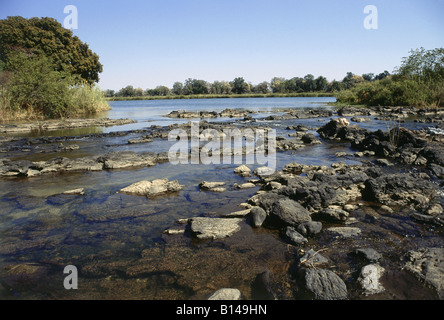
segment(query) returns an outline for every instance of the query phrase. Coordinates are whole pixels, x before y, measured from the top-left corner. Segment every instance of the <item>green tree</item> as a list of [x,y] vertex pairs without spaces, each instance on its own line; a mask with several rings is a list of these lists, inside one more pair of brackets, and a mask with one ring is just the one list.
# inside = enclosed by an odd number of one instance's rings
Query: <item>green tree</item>
[[230,83],[232,89],[231,89],[234,94],[242,94],[250,92],[250,85],[245,81],[243,77],[237,77],[231,82]]
[[320,76],[314,80],[315,84],[315,91],[326,91],[328,85],[328,81],[327,78],[323,77],[324,76]]
[[372,73],[365,73],[367,74],[362,74],[362,78],[366,81],[373,81],[375,77],[376,76]]
[[0,21],[0,60],[6,62],[10,59],[11,55],[16,51],[24,52],[30,55],[45,56],[51,61],[56,71],[72,74],[75,83],[87,82],[91,84],[99,81],[99,73],[103,72],[103,67],[99,60],[99,56],[90,50],[88,45],[82,41],[69,30],[65,29],[59,22],[52,18],[34,18],[26,19],[19,16],[6,18]]
[[208,94],[209,92],[209,86],[207,82],[203,80],[193,79],[190,78],[185,81],[184,88],[184,94],[187,95],[196,94],[194,95],[204,94]]
[[232,90],[230,83],[229,83],[225,81],[214,81],[210,86],[210,93],[215,94],[231,94]]
[[158,86],[154,89],[148,89],[146,90],[146,94],[150,96],[165,96],[169,95],[171,91],[170,90],[168,87],[164,86]]
[[304,76],[304,91],[307,92],[311,92],[316,90],[316,85],[314,77],[312,74],[306,74],[308,75]]
[[131,97],[136,96],[136,92],[133,86],[131,85],[129,85],[119,90],[119,93],[118,91],[117,96],[122,97]]
[[431,50],[426,50],[422,47],[418,49],[410,51],[410,56],[402,58],[401,66],[397,68],[396,73],[397,77],[414,80],[415,81],[428,83],[444,81],[444,48],[438,48]]
[[17,109],[28,111],[32,110],[46,117],[63,117],[71,110],[75,107],[73,103],[73,92],[70,88],[72,81],[69,74],[54,70],[51,60],[44,56],[29,56],[22,53],[10,54],[7,65],[7,69],[10,70],[11,74],[6,85],[7,90]]
[[273,77],[270,84],[272,92],[275,93],[285,93],[286,91],[285,85],[286,79],[281,77]]
[[173,85],[171,92],[175,95],[182,95],[184,92],[184,88],[183,83],[179,82],[175,82]]
[[268,82],[264,81],[254,86],[252,86],[251,91],[255,93],[257,93],[266,94],[270,92],[270,88],[269,90],[270,84]]

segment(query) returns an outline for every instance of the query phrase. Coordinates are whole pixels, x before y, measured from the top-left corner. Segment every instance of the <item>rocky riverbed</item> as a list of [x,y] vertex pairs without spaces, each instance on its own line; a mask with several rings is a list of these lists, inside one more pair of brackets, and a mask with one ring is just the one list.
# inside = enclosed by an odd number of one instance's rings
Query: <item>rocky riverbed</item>
[[[253,112],[228,109],[221,113],[172,112],[166,117],[200,120],[200,129],[222,130],[237,128],[256,130],[278,128],[276,147],[279,166],[271,176],[261,165],[171,166],[168,160],[168,133],[175,129],[191,130],[189,123],[109,133],[58,137],[3,137],[1,143],[0,176],[2,187],[11,186],[12,191],[3,193],[1,204],[2,234],[0,281],[0,297],[8,299],[209,299],[221,295],[230,299],[275,299],[279,300],[316,299],[322,300],[367,299],[399,300],[444,298],[444,220],[442,182],[444,175],[444,147],[439,131],[442,121],[442,110],[418,110],[411,108],[365,108],[345,107],[338,110],[287,110],[262,118],[251,118]],[[63,288],[63,268],[67,265],[78,265],[80,289],[73,292]],[[300,156],[315,150],[324,152],[313,157],[329,158],[318,165]],[[370,129],[364,125],[376,121],[391,121],[388,130]],[[49,192],[48,181],[64,181],[65,191]],[[434,129],[423,127],[408,129],[402,125],[406,122],[413,124],[434,123]],[[217,122],[218,117],[234,118],[229,121]]]

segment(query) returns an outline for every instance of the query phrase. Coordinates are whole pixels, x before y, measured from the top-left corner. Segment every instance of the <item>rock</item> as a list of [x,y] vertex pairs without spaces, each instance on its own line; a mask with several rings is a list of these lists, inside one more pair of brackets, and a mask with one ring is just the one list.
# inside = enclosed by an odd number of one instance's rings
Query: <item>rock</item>
[[380,282],[380,278],[382,277],[384,270],[380,265],[376,264],[365,265],[361,270],[361,274],[358,280],[364,290],[364,295],[370,295],[380,293],[385,290]]
[[250,213],[251,214],[252,222],[254,227],[258,227],[262,226],[263,222],[265,221],[267,217],[267,212],[266,214],[265,210],[260,207],[256,206],[255,206],[251,208]]
[[242,184],[238,185],[240,184],[235,184],[235,187],[239,189],[244,189],[253,188],[257,186],[253,183],[249,182],[246,183]]
[[194,218],[190,219],[191,231],[200,239],[220,239],[231,236],[231,235],[240,230],[240,222],[244,220],[240,218],[221,218],[199,217]]
[[302,235],[298,232],[292,227],[291,226],[287,226],[285,235],[289,240],[291,242],[294,244],[299,245],[301,245],[309,241]]
[[308,221],[302,223],[297,227],[297,231],[303,235],[303,236],[308,237],[314,236],[322,231],[322,223],[317,221]]
[[361,117],[352,117],[350,120],[354,122],[359,122],[357,123],[365,122],[369,122],[370,120],[369,118]]
[[443,213],[443,209],[441,205],[436,203],[437,204],[433,204],[427,209],[426,214],[432,216],[437,216],[442,214]]
[[408,260],[404,267],[414,274],[420,279],[424,281],[427,284],[433,287],[437,292],[440,299],[444,299],[444,248],[421,248],[423,249],[409,251],[406,256]]
[[307,133],[303,135],[302,134],[301,140],[306,144],[319,144],[322,143],[318,140],[316,138],[313,133]]
[[357,236],[361,233],[361,229],[354,227],[332,227],[325,230],[337,236],[345,238],[349,238],[352,237]]
[[311,217],[310,214],[302,205],[295,201],[290,199],[282,199],[274,203],[271,213],[274,217],[276,217],[281,221],[288,225],[296,226],[302,222],[311,221]]
[[367,108],[356,107],[350,106],[344,106],[338,110],[338,115],[344,117],[350,117],[364,115],[370,115],[371,113],[371,111]]
[[344,210],[339,206],[333,206],[333,205],[319,211],[316,215],[321,217],[327,220],[336,221],[346,221],[350,213]]
[[155,140],[148,138],[136,138],[128,140],[128,143],[131,144],[137,144],[153,142]]
[[304,125],[297,125],[294,129],[299,132],[309,131],[308,130],[308,128]]
[[271,175],[275,173],[275,169],[264,166],[262,167],[260,167],[254,170],[254,174],[258,176],[258,177],[267,176]]
[[414,174],[406,173],[396,173],[368,179],[365,183],[365,188],[362,192],[363,200],[373,201],[390,206],[396,205],[403,206],[409,206],[420,211],[425,211],[429,206],[431,198],[432,200],[436,195],[436,188],[430,180]]
[[393,165],[389,160],[385,159],[376,159],[375,162],[378,165],[384,167],[393,166]]
[[242,217],[246,216],[250,213],[250,209],[245,209],[247,210],[242,210],[233,212],[226,214],[223,215],[223,217]]
[[204,181],[199,184],[200,189],[205,190],[207,190],[215,192],[223,192],[227,189],[220,187],[226,184],[224,183],[226,182],[210,182]]
[[382,205],[380,208],[380,210],[384,212],[385,213],[392,214],[394,212],[393,209],[392,210],[389,206],[385,205]]
[[360,257],[362,257],[366,259],[371,262],[376,262],[381,259],[382,255],[375,250],[371,248],[359,248],[355,250],[355,254]]
[[341,300],[346,299],[348,294],[346,286],[344,282],[340,277],[330,270],[310,268],[306,270],[305,275],[305,284],[307,289],[314,294],[314,298],[318,300]]
[[282,184],[278,182],[274,181],[272,181],[268,182],[264,187],[264,190],[276,190],[281,188],[282,186]]
[[155,154],[151,153],[143,153],[139,154],[135,152],[129,151],[123,152],[111,152],[98,158],[97,161],[99,163],[103,163],[103,169],[118,169],[141,166],[142,167],[149,166],[153,166],[157,163],[157,159]]
[[241,292],[237,289],[227,288],[223,288],[218,290],[209,297],[208,300],[240,300],[241,298]]
[[234,169],[234,173],[238,174],[242,176],[250,176],[251,174],[251,170],[248,166],[244,165],[242,165]]
[[87,127],[105,127],[128,124],[137,122],[136,120],[126,119],[111,119],[105,118],[99,119],[73,119],[55,120],[35,121],[29,123],[17,124],[0,124],[0,132],[5,133],[24,133],[24,132],[53,130],[78,128]]
[[83,195],[84,193],[84,188],[80,188],[76,189],[70,190],[63,192],[64,195]]
[[317,130],[318,134],[319,133],[322,138],[327,139],[333,139],[337,138],[340,132],[343,128],[347,127],[351,124],[350,123],[347,119],[343,118],[338,118],[340,119],[334,119],[329,122],[324,126]]
[[172,181],[168,181],[168,179],[155,179],[157,180],[150,181],[144,180],[133,184],[127,187],[120,190],[120,192],[131,194],[147,196],[147,197],[154,196],[165,193],[170,192],[177,192],[183,189],[183,186],[179,184],[177,180]]
[[348,154],[345,152],[336,152],[335,155],[337,157],[346,157]]

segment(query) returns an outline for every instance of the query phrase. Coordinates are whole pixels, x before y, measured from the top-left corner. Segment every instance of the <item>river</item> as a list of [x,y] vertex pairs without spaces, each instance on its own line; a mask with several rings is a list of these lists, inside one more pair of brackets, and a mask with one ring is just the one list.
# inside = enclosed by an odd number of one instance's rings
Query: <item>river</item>
[[[165,235],[163,231],[176,225],[176,221],[202,215],[213,216],[241,210],[239,206],[258,191],[259,187],[243,190],[232,187],[235,183],[243,183],[246,179],[232,173],[236,164],[189,165],[173,165],[167,162],[153,167],[92,172],[52,174],[29,178],[9,178],[0,180],[0,231],[1,237],[0,268],[4,270],[0,298],[8,299],[198,299],[220,287],[235,286],[242,289],[248,298],[252,298],[251,281],[253,274],[268,269],[287,281],[288,250],[277,230],[253,229],[246,223],[242,227],[242,232],[223,241],[200,242],[186,235]],[[328,122],[330,118],[297,119],[277,121],[260,120],[271,114],[281,114],[284,109],[319,108],[331,108],[328,104],[335,98],[270,98],[118,101],[109,103],[113,109],[99,116],[113,119],[126,118],[135,119],[136,123],[116,127],[73,129],[24,135],[30,137],[59,136],[76,137],[67,141],[66,145],[75,144],[80,148],[69,152],[54,153],[15,153],[11,159],[39,161],[61,156],[71,158],[100,155],[111,151],[166,152],[171,145],[168,141],[157,139],[151,143],[130,145],[127,140],[141,135],[137,133],[126,135],[106,135],[115,132],[146,129],[152,126],[166,126],[178,123],[187,123],[190,119],[172,119],[164,116],[175,110],[220,112],[228,108],[254,111],[255,125],[274,127],[278,136],[287,136],[287,126],[304,125],[317,136],[316,129]],[[292,161],[309,165],[328,165],[338,161],[337,152],[353,153],[348,144],[327,142],[307,147],[299,151],[277,152],[277,171]],[[177,194],[153,199],[119,193],[120,189],[142,180],[152,180],[162,178],[179,181],[185,188]],[[79,290],[66,290],[63,286],[63,267],[74,264],[79,270]],[[201,181],[224,181],[228,187],[224,193],[202,192],[198,186]],[[374,130],[387,130],[396,123],[374,120],[359,125]],[[84,195],[66,196],[61,192],[84,187]],[[348,164],[359,164],[364,159],[349,157],[340,159]],[[237,120],[231,118],[206,119],[223,122]],[[420,124],[406,121],[406,126],[415,127]]]

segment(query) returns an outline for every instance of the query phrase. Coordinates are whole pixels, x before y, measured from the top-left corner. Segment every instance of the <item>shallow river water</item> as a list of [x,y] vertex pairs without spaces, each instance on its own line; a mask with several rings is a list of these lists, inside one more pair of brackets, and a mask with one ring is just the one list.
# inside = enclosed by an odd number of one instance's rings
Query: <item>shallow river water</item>
[[[243,190],[236,189],[233,185],[248,180],[232,173],[237,164],[199,165],[188,164],[174,165],[167,162],[151,167],[76,173],[50,174],[29,178],[5,178],[0,180],[0,267],[2,278],[0,285],[0,299],[203,299],[219,288],[228,287],[239,288],[246,299],[256,299],[253,281],[258,274],[269,269],[281,285],[276,291],[284,298],[298,298],[291,274],[294,249],[282,241],[278,230],[253,229],[245,219],[240,232],[224,240],[200,241],[187,234],[170,235],[163,232],[170,227],[184,228],[175,221],[198,216],[216,216],[241,210],[239,206],[258,191],[259,187]],[[126,118],[137,120],[134,124],[103,128],[87,128],[28,134],[23,136],[77,136],[65,143],[78,145],[79,149],[59,154],[15,153],[10,158],[39,161],[61,156],[72,158],[104,154],[111,151],[167,152],[171,142],[156,139],[153,143],[131,145],[126,142],[137,134],[119,136],[105,135],[100,137],[95,134],[144,129],[153,125],[166,126],[176,123],[186,123],[190,119],[171,119],[163,116],[174,110],[201,111],[218,111],[240,108],[255,111],[254,118],[259,119],[289,108],[331,108],[326,104],[335,98],[252,98],[248,99],[227,99],[128,101],[111,102],[112,110],[102,115],[113,119]],[[380,223],[363,229],[365,234],[374,236],[374,248],[386,252],[389,248],[397,250],[421,237],[420,245],[433,245],[442,240],[442,235],[426,226],[419,226],[396,215],[379,218]],[[299,151],[277,152],[277,170],[294,161],[302,164],[330,166],[334,162],[344,161],[349,164],[358,164],[371,158],[348,157],[339,159],[334,155],[338,152],[354,153],[347,144],[323,141],[320,145],[307,146]],[[386,255],[386,263],[389,267],[385,278],[389,292],[378,297],[386,299],[436,298],[433,292],[422,286],[412,292],[405,289],[418,284],[408,275],[390,270],[390,265],[395,264],[399,256]],[[153,180],[159,178],[175,180],[186,187],[176,194],[151,199],[119,193],[120,189],[142,180]],[[357,271],[357,266],[347,257],[349,248],[359,245],[359,239],[346,250],[330,239],[319,237],[307,245],[317,249],[330,248],[325,254],[335,264],[334,269],[352,279]],[[328,122],[330,118],[315,118],[256,122],[276,129],[277,135],[288,136],[287,126],[303,124],[317,135],[315,129]],[[66,290],[62,284],[66,275],[62,272],[67,265],[75,265],[79,271],[78,290]],[[200,191],[198,184],[203,181],[226,181],[227,191],[220,193]],[[359,125],[374,130],[378,129],[387,130],[394,124],[384,121],[373,120]],[[357,220],[380,214],[370,207],[365,207],[356,216]],[[65,191],[84,187],[85,195],[60,195]],[[350,298],[361,298],[358,290],[351,285]],[[407,121],[404,126],[414,128],[420,124]],[[208,119],[208,121],[235,121],[230,118]]]

